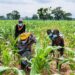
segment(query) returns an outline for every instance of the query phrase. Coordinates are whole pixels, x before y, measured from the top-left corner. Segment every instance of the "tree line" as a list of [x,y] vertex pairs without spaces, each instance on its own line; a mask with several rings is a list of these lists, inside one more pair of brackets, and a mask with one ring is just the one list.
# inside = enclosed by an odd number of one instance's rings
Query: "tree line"
[[[31,18],[27,16],[23,19],[28,19],[39,20],[37,19],[44,20],[72,20],[72,14],[69,12],[64,11],[61,7],[57,7],[53,9],[51,8],[53,7],[48,7],[50,8],[40,8],[38,9],[36,14],[33,14]],[[16,20],[20,18],[21,17],[20,14],[17,10],[15,10],[7,14],[6,15],[6,19],[4,16],[0,16],[0,19],[5,19],[12,20]]]
[[11,12],[6,14],[6,18],[5,16],[0,16],[0,19],[5,20],[3,19],[10,20],[16,20],[20,18],[20,13],[16,10],[15,10]]

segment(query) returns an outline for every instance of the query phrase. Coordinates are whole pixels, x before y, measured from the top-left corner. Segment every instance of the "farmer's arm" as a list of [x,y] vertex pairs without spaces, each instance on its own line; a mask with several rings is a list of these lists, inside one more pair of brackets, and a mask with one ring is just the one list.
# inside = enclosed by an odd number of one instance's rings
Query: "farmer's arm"
[[61,46],[61,50],[64,50],[64,39],[62,37],[60,45]]
[[15,29],[15,37],[16,39],[18,32],[18,28],[16,24]]
[[36,40],[34,36],[32,34],[29,39],[28,46],[29,49],[31,50],[33,43],[36,43]]
[[64,46],[64,39],[62,38],[61,40],[61,44],[60,44],[63,48]]
[[30,40],[30,44],[36,43],[36,39],[31,33],[30,39],[28,40]]
[[24,33],[26,30],[26,25],[24,24],[23,29]]

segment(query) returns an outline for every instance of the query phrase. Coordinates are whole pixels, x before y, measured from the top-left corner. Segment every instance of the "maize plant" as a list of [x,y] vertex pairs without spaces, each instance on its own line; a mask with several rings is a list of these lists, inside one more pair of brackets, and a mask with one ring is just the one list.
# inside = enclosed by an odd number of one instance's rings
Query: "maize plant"
[[[30,32],[34,34],[37,40],[37,42],[34,48],[34,51],[33,58],[29,61],[31,65],[31,68],[30,75],[51,75],[52,67],[51,62],[53,65],[53,60],[55,63],[58,59],[59,63],[57,68],[57,72],[55,74],[61,75],[61,72],[60,67],[64,64],[68,64],[70,68],[70,70],[73,72],[69,75],[75,75],[75,47],[75,22],[73,21],[65,21],[67,20],[63,21],[62,20],[60,21],[51,21],[47,20],[49,21],[35,20],[25,20],[24,22],[26,25],[26,31]],[[7,20],[0,20],[0,60],[2,64],[1,63],[0,70],[0,75],[2,75],[4,73],[7,75],[12,75],[8,73],[12,72],[15,73],[17,75],[25,75],[23,71],[19,70],[17,66],[18,66],[21,60],[23,60],[25,59],[21,59],[19,55],[18,54],[18,49],[16,48],[16,44],[17,38],[16,40],[14,39],[15,25],[17,24],[17,20],[9,20],[11,21]],[[65,48],[64,46],[65,51],[64,54],[64,58],[59,57],[57,58],[53,57],[51,53],[52,49],[54,51],[57,56],[58,52],[57,49],[60,47],[52,47],[51,45],[51,41],[47,35],[46,31],[48,30],[46,29],[59,29],[60,32],[62,32],[65,43]],[[48,72],[44,74],[44,71]]]

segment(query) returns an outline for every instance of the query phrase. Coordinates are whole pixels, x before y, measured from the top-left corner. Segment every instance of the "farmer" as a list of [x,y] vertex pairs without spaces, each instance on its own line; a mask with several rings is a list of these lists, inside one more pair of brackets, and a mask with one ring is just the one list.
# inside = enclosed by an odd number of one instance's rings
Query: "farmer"
[[[60,33],[58,29],[56,29],[52,31],[50,29],[46,31],[48,32],[47,33],[49,37],[52,41],[52,46],[60,46],[60,49],[59,47],[58,51],[60,55],[57,55],[57,58],[62,57],[63,59],[64,50],[63,46],[64,48],[64,40]],[[56,60],[57,64],[57,69],[58,67],[59,60]],[[54,56],[55,56],[54,51],[52,51],[53,55]]]
[[[18,41],[18,45],[17,46],[19,50],[19,52],[18,52],[21,56],[22,58],[25,57],[29,60],[31,59],[31,53],[32,49],[31,48],[34,43],[36,43],[36,39],[35,38],[31,33],[27,32],[23,33],[19,36],[20,40]],[[27,60],[22,60],[21,63],[21,69],[25,69],[26,71],[30,71],[30,65]]]
[[60,56],[63,56],[64,52],[64,47],[63,49],[64,45],[64,40],[58,29],[56,29],[52,31],[49,29],[48,28],[47,33],[49,37],[52,41],[52,46],[60,46],[62,47],[58,49],[58,51],[60,54]]
[[21,19],[20,18],[17,25],[16,23],[15,30],[15,38],[17,38],[21,33],[25,32],[26,26],[27,25],[23,24],[23,20]]

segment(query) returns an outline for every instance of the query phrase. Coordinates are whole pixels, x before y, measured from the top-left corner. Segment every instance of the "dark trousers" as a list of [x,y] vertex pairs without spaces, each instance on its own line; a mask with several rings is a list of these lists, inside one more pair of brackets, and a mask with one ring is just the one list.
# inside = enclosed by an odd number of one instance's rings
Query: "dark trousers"
[[[22,60],[21,63],[21,69],[25,69],[26,67],[30,66],[30,63],[26,60]],[[31,59],[31,51],[26,51],[20,56],[25,57],[29,60]]]

